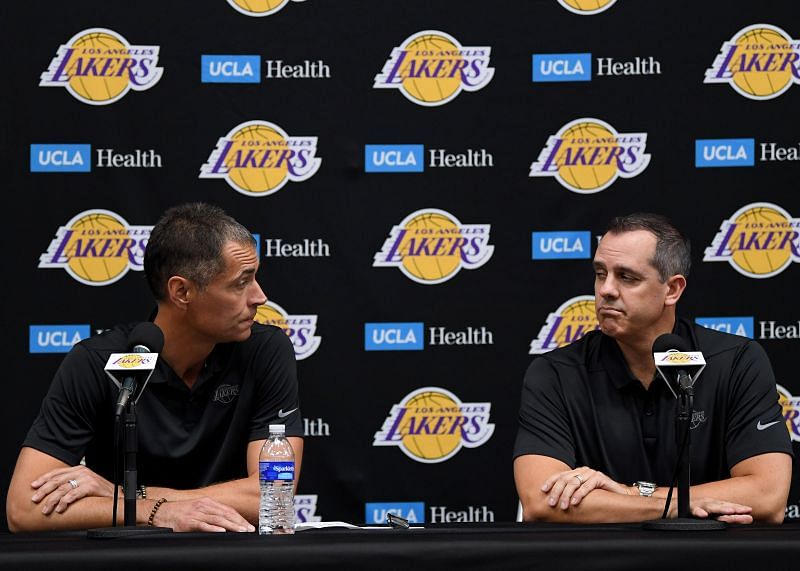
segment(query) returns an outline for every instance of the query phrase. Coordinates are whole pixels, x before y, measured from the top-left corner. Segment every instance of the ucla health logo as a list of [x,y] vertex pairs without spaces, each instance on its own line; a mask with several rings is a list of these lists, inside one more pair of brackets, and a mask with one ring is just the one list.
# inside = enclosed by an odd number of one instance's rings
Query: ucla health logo
[[592,81],[592,68],[591,53],[571,53],[567,54],[532,54],[532,82],[557,82]]
[[783,272],[792,262],[800,263],[800,219],[791,217],[789,213],[781,207],[771,203],[760,202],[749,204],[741,208],[728,219],[723,221],[711,245],[705,249],[703,261],[710,262],[720,261],[727,262],[737,271],[743,275],[753,278],[768,278]]
[[375,524],[386,525],[386,518],[387,514],[391,514],[402,517],[412,524],[425,523],[425,506],[424,502],[367,502],[365,505],[365,524]]
[[531,343],[529,354],[542,354],[557,348],[566,346],[582,337],[588,332],[599,329],[596,314],[594,297],[589,295],[580,295],[566,301],[553,312],[548,315],[546,322]]
[[[262,17],[271,15],[277,12],[286,6],[291,1],[289,0],[228,0],[229,4],[240,13],[252,17]],[[294,2],[302,2],[306,0],[291,0]]]
[[30,144],[30,172],[91,172],[91,145],[87,144]]
[[201,83],[261,83],[261,58],[257,55],[201,55]]
[[253,120],[238,125],[218,141],[208,160],[201,168],[199,178],[212,179],[223,179],[235,190],[247,196],[256,197],[266,196],[277,192],[288,182],[302,182],[313,176],[320,167],[321,159],[316,157],[317,137],[308,137],[290,136],[278,126],[267,121]]
[[66,353],[77,343],[90,336],[90,326],[87,324],[73,325],[63,324],[65,325],[29,325],[29,353]]
[[718,331],[750,338],[754,338],[754,316],[742,316],[740,317],[699,317],[695,318],[695,322],[704,327]]
[[103,286],[111,284],[122,278],[129,270],[142,271],[144,251],[153,226],[133,226],[115,212],[99,209],[81,211],[63,226],[59,227],[46,252],[40,255],[39,268],[58,268],[66,270],[69,275],[81,283],[93,286]]
[[294,347],[296,359],[301,360],[308,358],[317,350],[321,342],[321,337],[315,335],[318,317],[317,315],[291,315],[276,303],[268,301],[263,305],[259,306],[254,320],[260,324],[271,325],[281,328],[291,340]]
[[781,405],[787,429],[792,441],[796,442],[800,442],[800,397],[794,396],[784,387],[779,384],[776,384],[778,395],[779,404]]
[[591,235],[589,231],[549,231],[545,232],[532,232],[532,260],[571,259],[587,259],[591,257]]
[[491,403],[487,402],[463,403],[456,395],[445,389],[437,387],[424,387],[411,392],[398,404],[392,406],[391,412],[384,422],[381,430],[375,433],[373,446],[397,446],[411,459],[424,463],[436,463],[445,461],[455,455],[462,447],[475,448],[487,442],[493,433],[495,424],[489,423]]
[[755,163],[755,139],[703,139],[695,141],[695,164],[696,168],[711,167],[752,167]]
[[397,267],[408,278],[418,283],[429,285],[442,283],[454,277],[462,268],[471,270],[479,268],[491,258],[495,247],[489,244],[490,224],[463,224],[453,215],[443,210],[430,208],[416,211],[410,214],[399,224],[393,227],[381,250],[374,255],[373,267]]
[[78,100],[91,105],[108,105],[120,99],[130,90],[144,91],[154,86],[162,76],[163,68],[157,67],[160,46],[144,45],[132,45],[120,34],[106,28],[91,28],[79,32],[59,48],[47,71],[42,73],[39,87],[65,87],[70,94]]
[[593,118],[581,118],[566,124],[553,136],[549,137],[537,160],[531,164],[530,177],[554,177],[563,186],[571,191],[582,194],[589,194],[599,192],[609,187],[618,177],[632,178],[644,171],[650,160],[650,155],[645,153],[647,137],[647,133],[618,133],[609,123]]
[[768,24],[756,24],[744,28],[735,34],[730,41],[725,41],[712,66],[706,71],[704,83],[727,83],[739,94],[753,100],[767,100],[777,97],[785,92],[794,84],[800,83],[800,41],[794,39],[782,29]]
[[420,322],[398,322],[396,323],[365,323],[365,351],[399,351],[424,350],[424,324]]
[[492,80],[494,69],[489,67],[491,48],[487,46],[462,46],[455,38],[444,32],[433,30],[425,30],[412,35],[398,47],[393,49],[381,73],[376,75],[373,88],[398,89],[408,99],[414,103],[424,106],[437,106],[445,104],[454,99],[462,91],[474,92],[483,88]]
[[381,173],[386,172],[424,172],[424,145],[418,144],[374,145],[366,144],[365,149],[365,172]]
[[580,15],[594,15],[605,11],[615,4],[617,0],[558,0],[559,4],[571,12]]

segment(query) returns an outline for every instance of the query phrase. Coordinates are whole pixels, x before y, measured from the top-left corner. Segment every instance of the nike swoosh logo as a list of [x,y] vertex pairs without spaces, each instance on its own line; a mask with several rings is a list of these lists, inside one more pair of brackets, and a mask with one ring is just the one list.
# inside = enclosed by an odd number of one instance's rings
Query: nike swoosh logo
[[769,423],[763,424],[762,424],[760,420],[759,420],[757,424],[757,430],[761,431],[766,429],[780,422],[781,421],[774,421]]
[[294,408],[285,412],[281,409],[279,410],[278,415],[279,418],[284,418],[288,416],[294,412],[299,408],[297,407]]

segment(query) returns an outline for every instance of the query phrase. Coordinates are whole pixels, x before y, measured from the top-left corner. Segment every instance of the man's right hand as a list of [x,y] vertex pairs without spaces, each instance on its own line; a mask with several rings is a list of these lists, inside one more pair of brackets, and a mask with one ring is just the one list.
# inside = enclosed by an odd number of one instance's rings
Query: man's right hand
[[[233,508],[208,497],[203,497],[196,499],[164,502],[159,508],[153,520],[153,525],[172,528],[176,532],[192,531],[209,532],[222,532],[226,531],[243,532],[254,532],[256,528]],[[149,513],[143,515],[149,518]]]
[[[709,519],[714,519],[728,523],[745,524],[749,524],[753,522],[753,518],[751,514],[752,508],[746,505],[705,497],[690,499],[690,509],[693,516],[698,518]],[[677,511],[675,507],[676,502],[673,501],[670,512],[671,517],[675,517]]]

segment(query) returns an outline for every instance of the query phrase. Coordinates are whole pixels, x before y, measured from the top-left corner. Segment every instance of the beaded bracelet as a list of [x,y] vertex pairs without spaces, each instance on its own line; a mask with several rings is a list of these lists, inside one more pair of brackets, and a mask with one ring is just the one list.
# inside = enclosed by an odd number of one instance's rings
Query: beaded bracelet
[[147,526],[154,526],[154,518],[158,510],[163,503],[167,502],[167,499],[163,497],[156,501],[152,509],[147,522]]

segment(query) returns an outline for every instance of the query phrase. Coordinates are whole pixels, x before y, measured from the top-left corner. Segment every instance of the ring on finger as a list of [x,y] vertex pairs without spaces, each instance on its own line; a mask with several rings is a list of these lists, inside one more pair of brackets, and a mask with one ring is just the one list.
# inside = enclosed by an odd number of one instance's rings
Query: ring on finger
[[578,474],[574,475],[574,476],[579,482],[579,486],[580,486],[584,483],[584,479]]
[[67,481],[72,488],[72,489],[76,489],[78,486],[79,485],[77,480],[75,479],[71,479]]

